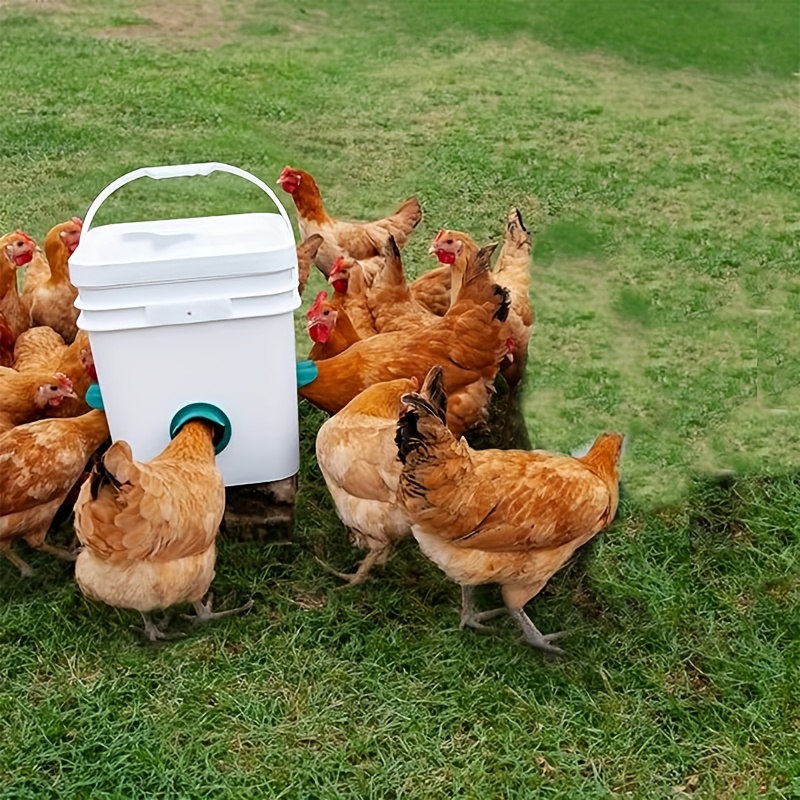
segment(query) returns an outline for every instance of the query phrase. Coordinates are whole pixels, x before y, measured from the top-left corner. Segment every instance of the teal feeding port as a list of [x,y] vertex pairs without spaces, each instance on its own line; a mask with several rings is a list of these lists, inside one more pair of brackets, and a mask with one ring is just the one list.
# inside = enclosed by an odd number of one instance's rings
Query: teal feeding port
[[98,383],[94,382],[88,387],[85,398],[86,403],[92,408],[95,409],[104,410],[102,394]]
[[202,419],[213,423],[222,429],[222,436],[215,446],[215,453],[219,454],[226,448],[230,441],[232,432],[230,420],[226,414],[219,408],[209,403],[192,403],[182,408],[174,415],[170,424],[170,437],[174,438],[182,426],[193,419]]
[[313,382],[318,377],[318,369],[316,365],[313,361],[306,360],[296,364],[296,373],[297,387],[301,388]]

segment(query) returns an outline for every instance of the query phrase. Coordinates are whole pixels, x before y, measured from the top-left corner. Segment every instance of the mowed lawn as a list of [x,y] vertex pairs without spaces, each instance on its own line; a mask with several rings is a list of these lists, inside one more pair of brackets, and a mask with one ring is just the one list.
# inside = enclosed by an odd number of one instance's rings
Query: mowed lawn
[[[27,582],[0,561],[0,797],[70,797],[681,797],[800,797],[800,315],[798,101],[800,9],[790,0],[679,0],[659,5],[642,0],[372,3],[148,2],[45,1],[0,3],[0,229],[24,228],[39,239],[55,223],[84,212],[97,193],[119,174],[143,165],[219,160],[247,168],[272,184],[285,163],[315,174],[333,215],[375,219],[415,192],[426,215],[405,250],[410,274],[434,266],[425,251],[440,226],[466,230],[481,242],[499,238],[509,206],[519,205],[536,241],[530,293],[537,317],[523,402],[528,430],[535,445],[569,452],[607,428],[629,434],[623,469],[625,498],[616,524],[552,582],[528,610],[542,631],[568,629],[567,657],[550,661],[520,645],[509,621],[491,638],[458,631],[459,591],[408,542],[369,584],[342,592],[313,556],[349,569],[360,555],[348,545],[313,458],[314,435],[325,416],[301,403],[303,465],[293,541],[243,544],[222,536],[214,590],[220,607],[253,596],[253,613],[191,632],[186,640],[150,649],[137,638],[138,617],[83,600],[66,565],[32,554],[38,577]],[[266,207],[258,191],[230,176],[130,185],[111,200],[97,222],[245,211]],[[132,391],[148,392],[148,375],[131,375]],[[309,347],[298,312],[298,356]],[[325,283],[315,275],[304,303]],[[480,598],[489,608],[497,595],[488,588]]]

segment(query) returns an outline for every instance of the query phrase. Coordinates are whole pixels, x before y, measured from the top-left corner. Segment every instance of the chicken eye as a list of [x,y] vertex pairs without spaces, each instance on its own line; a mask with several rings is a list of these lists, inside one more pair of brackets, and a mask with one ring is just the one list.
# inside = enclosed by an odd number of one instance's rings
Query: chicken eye
[[47,388],[49,388],[49,390],[54,392],[58,391],[58,386],[54,385],[51,385]]
[[330,314],[330,310],[324,310],[323,312],[323,316],[328,316]]

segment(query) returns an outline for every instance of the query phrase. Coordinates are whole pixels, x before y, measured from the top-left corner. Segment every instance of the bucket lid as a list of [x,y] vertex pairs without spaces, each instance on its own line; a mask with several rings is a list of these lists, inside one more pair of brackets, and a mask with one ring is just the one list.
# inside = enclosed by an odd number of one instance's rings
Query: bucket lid
[[76,287],[133,285],[144,283],[159,283],[228,276],[261,274],[296,267],[296,257],[293,235],[286,227],[280,215],[267,213],[242,214],[170,220],[157,220],[111,224],[93,228],[81,236],[81,243],[69,259],[70,279]]

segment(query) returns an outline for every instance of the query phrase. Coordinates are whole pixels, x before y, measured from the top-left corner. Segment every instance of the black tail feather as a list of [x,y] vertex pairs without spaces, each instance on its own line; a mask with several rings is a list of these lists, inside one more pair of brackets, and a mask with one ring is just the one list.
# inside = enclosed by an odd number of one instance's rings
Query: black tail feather
[[398,451],[401,462],[405,464],[408,453],[423,443],[423,438],[418,429],[418,422],[422,413],[435,417],[444,425],[446,424],[447,398],[443,382],[443,368],[438,365],[430,369],[419,392],[404,394],[400,401],[409,407],[400,416],[395,440],[398,447]]
[[523,232],[528,233],[528,229],[525,227],[520,209],[517,207],[513,207],[509,215],[509,219],[508,223],[507,228],[509,228],[516,223],[520,227]]
[[402,412],[399,418],[395,440],[398,450],[398,457],[403,464],[406,464],[408,455],[418,447],[423,442],[418,429],[419,414],[414,408],[409,408]]
[[112,484],[118,491],[122,485],[115,477],[105,466],[101,459],[95,465],[89,478],[90,482],[90,488],[92,500],[97,500],[100,488],[106,484]]
[[393,235],[389,235],[388,239],[383,249],[384,256],[389,259],[397,260],[401,259],[400,251],[394,236]]
[[498,285],[494,285],[494,295],[503,297],[498,309],[493,313],[493,318],[503,322],[507,320],[510,308],[510,294],[507,289]]

